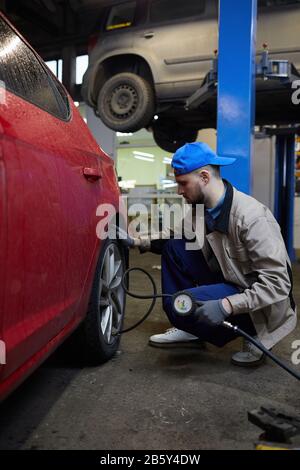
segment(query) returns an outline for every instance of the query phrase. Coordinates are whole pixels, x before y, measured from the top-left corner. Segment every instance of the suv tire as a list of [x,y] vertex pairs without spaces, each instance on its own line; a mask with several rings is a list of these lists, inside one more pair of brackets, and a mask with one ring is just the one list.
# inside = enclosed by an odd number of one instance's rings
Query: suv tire
[[155,99],[153,87],[147,80],[133,73],[119,73],[110,78],[103,86],[99,93],[97,104],[98,115],[105,125],[111,129],[122,132],[134,132],[148,125],[151,121],[155,112]]

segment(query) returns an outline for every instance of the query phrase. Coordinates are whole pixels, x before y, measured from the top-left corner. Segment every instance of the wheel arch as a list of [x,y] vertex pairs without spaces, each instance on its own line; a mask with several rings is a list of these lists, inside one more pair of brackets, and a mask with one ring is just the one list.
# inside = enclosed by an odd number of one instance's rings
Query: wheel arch
[[127,72],[134,73],[148,81],[152,86],[155,92],[155,85],[154,78],[150,64],[145,58],[137,54],[127,53],[129,54],[119,54],[108,57],[98,64],[96,68],[92,97],[93,102],[96,103],[99,92],[104,83],[110,78],[118,73]]

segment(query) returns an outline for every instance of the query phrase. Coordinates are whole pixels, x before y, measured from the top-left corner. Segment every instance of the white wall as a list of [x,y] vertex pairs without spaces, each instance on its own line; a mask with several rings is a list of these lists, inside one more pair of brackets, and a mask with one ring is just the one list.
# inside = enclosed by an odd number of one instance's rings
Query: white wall
[[116,160],[116,133],[110,129],[105,126],[102,122],[94,113],[93,109],[86,105],[86,114],[87,124],[97,142],[100,146],[112,159]]

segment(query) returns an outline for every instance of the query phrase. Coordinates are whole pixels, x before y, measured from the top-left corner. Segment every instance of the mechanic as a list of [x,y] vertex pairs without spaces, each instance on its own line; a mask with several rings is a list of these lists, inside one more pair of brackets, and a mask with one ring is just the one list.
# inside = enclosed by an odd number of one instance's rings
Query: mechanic
[[[161,254],[162,274],[162,293],[171,294],[187,289],[194,297],[204,302],[196,317],[179,317],[172,311],[171,298],[163,298],[163,307],[173,327],[164,333],[151,336],[149,341],[152,346],[169,346],[202,341],[221,347],[236,338],[236,333],[221,326],[221,322],[225,319],[238,326],[249,334],[259,339],[266,348],[270,349],[296,327],[296,308],[292,293],[292,278],[291,265],[281,233],[280,227],[269,209],[252,197],[239,191],[220,176],[220,167],[234,163],[235,158],[221,158],[205,143],[198,142],[184,145],[173,156],[172,163],[178,188],[178,194],[183,196],[189,204],[204,204],[205,216],[205,231],[204,244],[201,250],[186,250],[186,239],[154,240],[128,237],[125,242],[130,246],[139,246],[141,252],[150,251]],[[264,353],[244,339],[242,350],[232,355],[232,362],[237,365],[244,366],[260,364],[264,359]]]

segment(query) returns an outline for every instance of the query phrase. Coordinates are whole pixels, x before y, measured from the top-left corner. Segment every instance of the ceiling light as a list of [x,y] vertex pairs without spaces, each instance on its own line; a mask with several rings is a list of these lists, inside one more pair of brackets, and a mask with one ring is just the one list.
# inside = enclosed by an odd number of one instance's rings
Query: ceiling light
[[131,189],[135,188],[136,182],[136,180],[122,180],[118,182],[119,187],[125,189]]
[[134,158],[141,160],[147,161],[150,162],[152,162],[153,164],[154,160],[146,157],[135,155],[134,154]]
[[169,183],[169,184],[166,183],[162,185],[163,189],[166,189],[175,187],[178,185],[175,183],[171,183],[173,184]]
[[154,158],[154,155],[152,154],[139,151],[133,151],[134,156],[135,155],[142,156],[150,158]]

